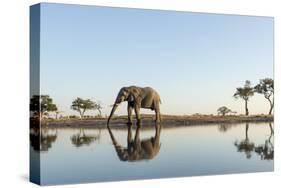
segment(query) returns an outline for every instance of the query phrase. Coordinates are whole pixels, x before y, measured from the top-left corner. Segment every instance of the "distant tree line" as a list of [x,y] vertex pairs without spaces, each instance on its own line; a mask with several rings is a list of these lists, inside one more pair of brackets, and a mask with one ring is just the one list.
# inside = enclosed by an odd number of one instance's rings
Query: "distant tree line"
[[[274,83],[273,79],[269,78],[265,78],[260,80],[258,84],[253,87],[251,86],[251,82],[248,80],[246,80],[244,86],[236,88],[236,91],[233,96],[236,99],[240,99],[244,100],[245,108],[245,115],[248,116],[249,114],[248,104],[250,97],[254,96],[255,93],[263,95],[268,102],[270,106],[268,114],[271,115],[274,107]],[[33,117],[36,116],[41,119],[46,116],[48,117],[50,112],[55,112],[56,120],[61,112],[62,111],[58,111],[57,105],[53,103],[53,99],[48,95],[34,95],[30,101],[30,111],[33,112]],[[98,117],[103,117],[101,112],[102,108],[100,101],[94,101],[90,99],[83,99],[78,97],[72,101],[71,109],[79,113],[81,119],[85,118],[85,113],[90,110],[98,110]],[[218,115],[224,116],[231,113],[233,114],[237,113],[225,106],[221,106],[217,111]]]
[[[55,114],[56,119],[58,119],[58,115],[62,112],[58,110],[57,105],[53,103],[53,99],[48,95],[35,95],[31,98],[30,103],[30,111],[33,112],[32,116],[34,117],[38,117],[41,119],[47,116],[48,118],[49,114],[49,113],[54,112]],[[73,110],[78,112],[82,120],[85,116],[85,112],[91,110],[97,110],[98,112],[98,117],[102,117],[101,111],[102,109],[100,102],[96,102],[91,100],[92,99],[83,99],[78,97],[72,101],[72,105],[69,107]]]

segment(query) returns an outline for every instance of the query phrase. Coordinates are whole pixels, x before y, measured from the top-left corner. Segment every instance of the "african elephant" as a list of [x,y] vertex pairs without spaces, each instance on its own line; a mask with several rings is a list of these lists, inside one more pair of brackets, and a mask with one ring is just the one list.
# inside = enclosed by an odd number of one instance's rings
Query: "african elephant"
[[132,110],[134,109],[136,115],[137,121],[137,123],[139,126],[141,121],[140,116],[140,108],[144,108],[154,110],[156,115],[156,119],[155,120],[156,122],[160,122],[161,118],[160,117],[160,104],[161,102],[159,94],[153,89],[150,87],[143,87],[145,88],[135,86],[131,86],[129,87],[125,87],[121,88],[118,94],[108,119],[107,125],[109,125],[110,120],[118,106],[121,102],[127,101],[128,103],[127,109],[128,113],[128,125],[132,125]]
[[127,147],[124,147],[119,144],[118,143],[113,134],[110,127],[108,127],[108,130],[115,149],[120,161],[126,161],[131,162],[145,160],[153,159],[159,152],[161,147],[160,140],[161,124],[160,126],[159,124],[155,126],[155,133],[154,137],[149,138],[141,140],[140,137],[140,129],[139,125],[136,129],[136,130],[134,138],[132,138],[132,127],[130,124],[128,127],[127,143]]

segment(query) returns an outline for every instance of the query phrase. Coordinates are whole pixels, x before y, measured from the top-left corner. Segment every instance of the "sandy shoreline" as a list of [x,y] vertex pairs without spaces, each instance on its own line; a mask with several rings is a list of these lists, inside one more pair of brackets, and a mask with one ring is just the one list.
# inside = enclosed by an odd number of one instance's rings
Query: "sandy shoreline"
[[[203,116],[169,116],[167,115],[162,117],[161,125],[165,127],[187,126],[192,125],[220,124],[227,124],[248,123],[269,122],[273,122],[274,118],[273,116],[265,116],[267,115],[261,116],[262,115],[254,116],[209,116],[207,115]],[[98,119],[79,119],[57,120],[45,120],[42,122],[42,126],[55,127],[85,127],[102,128],[106,128],[107,118],[100,118]],[[110,127],[126,126],[127,121],[127,117],[117,117],[112,119],[110,123]],[[154,119],[153,121],[153,116],[146,116],[142,118],[142,127],[151,126],[155,125]],[[134,120],[132,125],[136,125],[136,120]]]

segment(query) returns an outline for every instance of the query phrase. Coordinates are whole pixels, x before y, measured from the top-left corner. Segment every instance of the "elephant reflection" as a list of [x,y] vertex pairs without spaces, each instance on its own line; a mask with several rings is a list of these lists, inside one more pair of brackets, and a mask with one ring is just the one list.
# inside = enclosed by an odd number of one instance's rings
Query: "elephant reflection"
[[71,136],[70,140],[71,139],[72,144],[76,146],[76,147],[80,147],[84,145],[89,145],[93,142],[100,139],[101,132],[99,128],[99,130],[98,134],[94,135],[86,135],[84,131],[84,129],[80,129],[79,133],[72,136]]
[[272,140],[274,132],[273,127],[272,129],[272,125],[271,123],[269,124],[270,130],[270,136],[265,140],[265,144],[260,145],[256,147],[255,146],[255,151],[259,156],[260,154],[261,160],[273,160],[274,158],[274,143],[273,145]]
[[155,136],[148,139],[145,139],[141,140],[140,137],[140,127],[138,126],[136,130],[134,138],[132,138],[132,127],[130,124],[128,127],[127,143],[127,147],[122,147],[124,146],[119,145],[112,132],[109,126],[108,130],[115,149],[118,156],[121,161],[127,161],[131,162],[144,160],[153,159],[159,152],[161,146],[160,141],[160,137],[161,125],[156,125],[155,128]]
[[253,142],[250,142],[248,135],[249,124],[247,123],[246,122],[245,135],[245,139],[239,142],[235,142],[234,144],[237,148],[238,152],[243,152],[247,155],[246,156],[248,159],[251,158],[252,155],[251,154],[254,150],[255,146]]
[[55,130],[55,133],[50,133],[49,129],[47,128],[41,129],[35,128],[31,128],[30,133],[30,141],[31,145],[35,151],[47,151],[51,148],[53,143],[56,141],[57,137],[57,130]]

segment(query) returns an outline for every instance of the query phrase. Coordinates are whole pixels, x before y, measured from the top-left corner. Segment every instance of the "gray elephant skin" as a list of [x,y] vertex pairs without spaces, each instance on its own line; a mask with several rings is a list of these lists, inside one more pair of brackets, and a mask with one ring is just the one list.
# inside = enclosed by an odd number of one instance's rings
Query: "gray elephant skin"
[[160,139],[161,125],[159,124],[155,126],[155,134],[153,137],[145,139],[140,139],[140,129],[139,125],[136,129],[136,130],[134,138],[132,138],[132,126],[128,126],[127,144],[127,148],[119,144],[115,138],[112,131],[110,127],[108,127],[108,130],[113,144],[116,152],[120,161],[126,161],[131,162],[154,159],[153,158],[159,153],[161,146]]
[[141,122],[140,111],[141,108],[150,109],[154,111],[155,111],[155,116],[156,116],[155,120],[157,123],[161,121],[160,112],[160,104],[161,102],[159,94],[152,88],[150,87],[143,87],[131,86],[129,87],[125,87],[121,88],[117,96],[114,104],[109,117],[108,120],[107,124],[108,126],[113,115],[119,104],[125,101],[127,101],[128,105],[127,107],[128,115],[128,125],[132,125],[132,111],[134,110],[136,115],[137,123],[139,126]]

